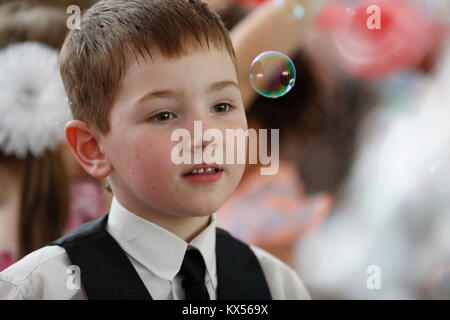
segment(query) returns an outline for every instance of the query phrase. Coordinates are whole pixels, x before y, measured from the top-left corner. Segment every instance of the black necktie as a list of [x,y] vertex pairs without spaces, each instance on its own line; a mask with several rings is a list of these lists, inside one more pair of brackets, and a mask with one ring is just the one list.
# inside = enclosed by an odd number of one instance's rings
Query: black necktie
[[210,300],[210,298],[206,287],[204,283],[205,277],[205,264],[203,258],[198,250],[187,250],[185,254],[183,262],[179,273],[183,276],[182,285],[185,290],[185,300]]

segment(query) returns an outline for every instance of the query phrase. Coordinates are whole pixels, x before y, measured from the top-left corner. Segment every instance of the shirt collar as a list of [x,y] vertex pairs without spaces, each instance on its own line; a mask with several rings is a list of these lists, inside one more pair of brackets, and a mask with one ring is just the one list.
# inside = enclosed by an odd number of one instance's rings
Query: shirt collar
[[214,214],[211,217],[209,225],[189,243],[185,241],[169,231],[151,222],[136,215],[121,205],[115,197],[113,197],[106,227],[108,231],[119,244],[124,251],[159,277],[168,280],[172,280],[180,270],[186,250],[190,247],[198,249],[202,255],[206,265],[206,269],[215,288],[217,283],[216,278],[216,257],[215,253],[216,231],[216,218]]

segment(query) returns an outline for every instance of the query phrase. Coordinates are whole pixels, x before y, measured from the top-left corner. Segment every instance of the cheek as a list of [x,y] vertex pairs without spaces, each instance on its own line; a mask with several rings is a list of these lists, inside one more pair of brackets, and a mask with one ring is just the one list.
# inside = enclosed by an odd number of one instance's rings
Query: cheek
[[137,133],[133,135],[118,135],[113,139],[115,146],[111,145],[109,149],[110,160],[113,164],[114,170],[121,179],[126,181],[130,188],[135,188],[143,190],[149,190],[159,188],[163,188],[165,185],[160,182],[171,178],[169,173],[173,172],[171,165],[170,158],[171,146],[169,141],[165,141],[164,138],[159,139],[156,135],[145,134],[145,135]]
[[232,118],[228,121],[227,120],[226,126],[227,124],[228,128],[235,129],[242,129],[246,130],[248,129],[248,125],[246,116],[245,111],[240,109],[238,113],[237,111]]
[[[244,164],[243,164],[238,163],[232,166],[234,167],[233,174],[233,179],[236,187],[239,183],[242,178],[246,166],[245,162]],[[237,118],[232,129],[243,129],[244,131],[248,130],[248,125],[246,116],[244,111],[242,111],[241,115]],[[244,152],[247,153],[248,151],[248,137],[245,141]],[[235,148],[234,152],[237,154],[239,152],[237,148],[237,145],[235,143]],[[246,163],[248,155],[246,153],[245,155],[245,161]]]
[[[239,132],[242,130],[245,132],[248,128],[247,120],[244,111],[243,113],[238,114],[234,117],[223,123],[221,129],[223,136],[223,149],[225,153],[229,147],[228,143],[232,143],[226,140],[226,130],[229,129]],[[238,143],[244,143],[244,150],[247,150],[248,146],[248,139],[240,140],[235,137],[232,145],[234,146],[233,153],[236,155],[241,149],[238,148]],[[240,165],[236,164],[236,168],[239,168]]]
[[163,189],[173,177],[176,171],[174,169],[170,159],[171,151],[171,147],[170,142],[148,140],[144,144],[142,141],[136,143],[133,149],[130,153],[131,157],[130,162],[130,166],[135,173],[132,177],[136,185],[142,188]]

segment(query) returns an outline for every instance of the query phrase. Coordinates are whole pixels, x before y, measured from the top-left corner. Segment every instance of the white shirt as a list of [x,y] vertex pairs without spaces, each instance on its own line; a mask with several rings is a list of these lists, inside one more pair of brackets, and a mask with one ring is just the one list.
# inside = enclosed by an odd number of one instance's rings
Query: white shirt
[[[106,228],[107,230],[123,249],[142,280],[145,286],[154,300],[177,300],[184,299],[184,293],[178,273],[181,267],[185,252],[189,246],[199,250],[206,264],[205,281],[211,300],[216,300],[217,281],[215,244],[216,236],[216,217],[212,215],[209,225],[189,243],[170,232],[132,213],[122,206],[117,200],[113,197]],[[78,288],[73,285],[74,272],[65,249],[59,246],[47,246],[33,252],[0,273],[0,299],[87,299],[82,284]],[[267,281],[273,299],[310,299],[308,292],[294,270],[272,255],[257,247],[250,246],[260,263]]]

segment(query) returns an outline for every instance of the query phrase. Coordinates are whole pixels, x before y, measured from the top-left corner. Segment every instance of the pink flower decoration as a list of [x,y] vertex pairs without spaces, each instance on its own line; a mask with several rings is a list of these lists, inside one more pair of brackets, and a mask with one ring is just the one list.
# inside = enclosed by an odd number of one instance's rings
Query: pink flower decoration
[[[334,1],[326,3],[316,18],[316,26],[330,35],[338,52],[340,60],[345,68],[350,72],[358,76],[370,78],[383,76],[394,71],[417,66],[436,45],[443,35],[444,27],[432,21],[416,6],[403,0],[369,0],[360,2],[354,7],[349,7]],[[376,20],[380,24],[373,24]],[[378,16],[378,20],[374,19]]]

